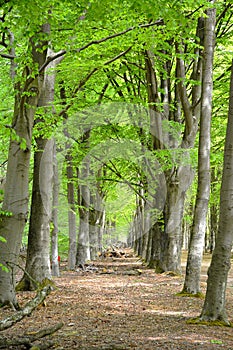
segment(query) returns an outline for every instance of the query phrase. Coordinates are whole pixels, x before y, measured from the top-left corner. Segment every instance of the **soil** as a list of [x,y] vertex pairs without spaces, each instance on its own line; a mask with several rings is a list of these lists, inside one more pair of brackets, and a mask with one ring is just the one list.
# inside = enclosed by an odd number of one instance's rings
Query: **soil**
[[[129,349],[146,350],[156,349],[193,350],[221,349],[228,350],[233,349],[233,328],[229,327],[187,324],[187,320],[200,315],[204,300],[199,298],[180,297],[175,294],[182,290],[184,276],[174,276],[167,274],[158,274],[142,265],[140,260],[128,253],[124,258],[104,258],[94,262],[84,269],[80,268],[73,272],[65,270],[65,263],[61,267],[61,277],[54,279],[58,288],[47,297],[45,304],[37,308],[31,315],[1,334],[10,338],[27,333],[31,333],[63,321],[64,326],[48,338],[54,342],[52,349],[84,349],[106,349],[110,350],[119,349],[125,350]],[[229,321],[233,321],[233,272],[230,271],[227,289],[227,306]],[[210,261],[210,256],[205,254],[201,279],[202,292],[205,292],[207,276],[206,272]],[[34,296],[34,292],[22,292],[17,295],[21,305]],[[0,319],[14,312],[10,309],[0,309]],[[185,255],[183,261],[183,273],[185,270]],[[23,348],[17,346],[17,350]]]

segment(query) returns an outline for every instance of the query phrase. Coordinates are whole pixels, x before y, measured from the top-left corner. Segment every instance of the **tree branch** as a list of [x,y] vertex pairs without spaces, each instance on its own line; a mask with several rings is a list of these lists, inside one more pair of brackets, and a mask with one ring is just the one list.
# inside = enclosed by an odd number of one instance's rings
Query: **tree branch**
[[[75,89],[73,93],[71,98],[73,99],[76,95],[86,83],[98,69],[99,68],[93,68],[90,73],[88,73],[86,77],[85,77],[80,81],[78,85]],[[65,108],[57,114],[59,115],[57,116],[63,116],[69,109],[73,104],[73,102],[68,104],[67,104]]]
[[50,284],[46,285],[43,289],[39,290],[34,298],[27,303],[26,304],[21,310],[0,321],[0,331],[4,330],[11,327],[12,326],[16,323],[20,321],[26,316],[30,315],[35,308],[43,302],[47,295],[49,295],[52,290],[52,288]]
[[121,57],[125,55],[131,50],[132,46],[130,47],[113,58],[105,62],[104,65],[106,65],[110,64]]
[[40,73],[53,61],[65,55],[67,51],[65,50],[60,50],[60,51],[50,56],[48,56],[46,60],[42,66],[40,67],[39,72]]
[[[81,89],[87,82],[92,76],[93,74],[97,72],[100,68],[95,67],[95,68],[90,71],[87,75],[87,76],[83,78],[75,89],[73,93],[71,98],[73,99]],[[107,65],[111,63],[128,53],[132,47],[130,47],[113,58],[103,63],[103,66]],[[63,116],[69,109],[73,104],[73,102],[68,104],[67,104],[65,108],[61,111],[59,112],[58,116]]]
[[[193,123],[192,109],[191,106],[188,96],[187,90],[185,84],[185,68],[183,59],[181,57],[177,57],[177,78],[181,80],[179,81],[178,85],[178,88],[180,96],[181,103],[183,108],[185,120],[186,122],[186,129],[187,135],[189,135],[191,131]],[[177,52],[180,56],[182,53],[180,49],[179,49],[177,44]]]
[[102,38],[98,40],[94,40],[81,47],[78,50],[77,48],[77,52],[80,52],[93,45],[99,44],[107,41],[108,40],[121,36],[125,34],[138,28],[146,28],[158,25],[164,25],[164,21],[161,19],[152,23],[144,24],[130,27],[122,31],[108,36],[104,38]]
[[16,58],[16,56],[8,54],[2,53],[0,53],[0,55],[2,58],[6,58],[12,60]]
[[118,177],[122,181],[118,181],[125,184],[129,186],[128,187],[134,191],[134,193],[135,193],[149,205],[149,207],[153,208],[153,207],[146,197],[141,194],[140,191],[138,191],[133,185],[135,184],[133,184],[122,176],[120,172],[119,172],[114,164],[111,160],[108,162],[112,165],[110,165],[107,163],[103,162],[102,161],[99,157],[95,156],[94,157],[95,159],[102,162],[103,165],[107,168]]
[[[43,329],[33,334],[28,335],[26,334],[19,338],[14,338],[10,340],[9,341],[6,337],[4,340],[4,338],[0,340],[0,348],[3,348],[15,346],[21,346],[23,345],[27,347],[27,348],[32,347],[32,343],[38,340],[54,333],[63,327],[63,323],[59,323],[54,326],[52,326],[48,328]],[[50,347],[50,343],[46,344],[45,345],[43,341],[44,349]],[[41,345],[40,347],[39,345],[39,349],[42,349]],[[51,343],[52,347],[53,343]]]

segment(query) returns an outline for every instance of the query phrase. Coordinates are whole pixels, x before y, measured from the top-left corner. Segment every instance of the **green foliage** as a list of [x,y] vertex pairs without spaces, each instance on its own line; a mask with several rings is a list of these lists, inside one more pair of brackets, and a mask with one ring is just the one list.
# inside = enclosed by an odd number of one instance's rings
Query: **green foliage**
[[9,271],[9,269],[4,265],[0,263],[0,270],[1,268],[4,272],[8,273]]
[[[9,272],[9,270],[4,264],[0,263],[0,269],[1,269],[5,272]],[[5,238],[1,236],[0,237],[0,242],[6,243],[7,242]]]
[[5,238],[1,236],[0,237],[0,242],[2,242],[6,243],[7,242]]
[[27,144],[25,139],[16,134],[16,133],[14,129],[11,129],[11,139],[17,142],[18,144],[19,142],[20,149],[21,149],[25,151],[27,148]]
[[223,341],[215,339],[213,339],[209,342],[211,342],[211,344],[223,344]]
[[12,216],[12,212],[7,211],[3,210],[0,210],[0,219],[1,221],[1,217],[7,216],[8,217]]

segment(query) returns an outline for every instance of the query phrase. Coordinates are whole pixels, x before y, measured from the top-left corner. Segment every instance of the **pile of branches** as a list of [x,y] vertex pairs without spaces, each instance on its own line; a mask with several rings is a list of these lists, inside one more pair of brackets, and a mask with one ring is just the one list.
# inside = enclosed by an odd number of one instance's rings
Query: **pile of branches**
[[108,257],[117,258],[126,258],[130,257],[130,255],[128,251],[123,248],[119,248],[118,246],[114,245],[112,246],[110,246],[103,251],[99,253],[99,257],[104,258],[110,258]]
[[[10,347],[18,349],[21,348],[43,350],[50,348],[55,344],[49,340],[40,342],[40,339],[52,334],[59,330],[63,325],[62,323],[58,323],[58,324],[49,328],[43,329],[39,331],[29,335],[25,334],[18,337],[14,337],[10,339],[4,336],[0,338],[0,349],[9,349]],[[36,295],[33,299],[26,303],[24,307],[17,311],[13,314],[0,321],[0,331],[3,331],[11,327],[15,324],[20,321],[26,316],[30,315],[38,306],[44,303],[45,298],[49,295],[53,288],[51,284],[46,284],[38,290]]]

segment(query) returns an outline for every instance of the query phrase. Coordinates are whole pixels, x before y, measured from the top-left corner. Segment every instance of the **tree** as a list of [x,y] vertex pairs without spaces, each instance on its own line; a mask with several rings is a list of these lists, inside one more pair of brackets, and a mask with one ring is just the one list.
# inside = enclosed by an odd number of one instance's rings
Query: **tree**
[[72,150],[68,149],[65,157],[66,159],[67,165],[66,169],[67,173],[67,198],[69,207],[68,211],[69,233],[69,244],[68,263],[68,267],[71,271],[75,268],[76,262],[77,240],[76,223],[75,198],[74,176],[74,170]]
[[[79,222],[78,241],[77,252],[77,256],[76,261],[77,265],[83,265],[86,261],[90,260],[90,248],[89,225],[89,221],[90,199],[90,190],[89,186],[85,183],[85,179],[89,177],[90,169],[90,160],[87,154],[81,164],[77,168],[77,175],[79,183],[78,184],[78,200]],[[90,129],[83,133],[82,143],[84,150],[88,148],[90,133]],[[86,151],[83,152],[86,154]]]
[[232,139],[233,131],[233,63],[232,61],[231,71],[228,118],[224,152],[224,161],[222,179],[220,198],[220,207],[218,233],[216,239],[216,245],[212,257],[211,264],[208,271],[207,290],[204,304],[200,318],[201,321],[220,321],[225,324],[229,325],[226,312],[225,299],[228,272],[230,268],[231,252],[233,240],[232,228],[233,228],[232,188],[233,180],[233,144],[232,146],[233,138]]
[[213,8],[206,11],[207,18],[205,18],[204,27],[204,46],[203,69],[202,85],[201,104],[200,127],[199,138],[198,169],[198,184],[196,202],[189,246],[187,263],[186,268],[186,273],[183,291],[192,294],[196,294],[200,293],[200,279],[202,256],[204,247],[206,226],[206,222],[210,192],[211,173],[210,172],[210,143],[211,131],[212,103],[213,77],[213,64],[215,40],[215,25],[216,9]]
[[[159,160],[163,163],[167,164],[164,173],[166,177],[167,189],[167,196],[161,219],[164,225],[157,226],[153,231],[155,234],[155,240],[159,240],[154,267],[159,271],[174,270],[172,271],[180,272],[182,240],[182,224],[185,198],[187,190],[192,182],[193,174],[192,164],[189,160],[189,150],[193,148],[198,129],[198,125],[200,114],[200,98],[201,92],[200,85],[202,73],[202,56],[203,26],[201,18],[198,20],[193,20],[191,32],[196,44],[189,47],[184,41],[184,33],[180,33],[172,32],[172,28],[168,28],[167,39],[158,43],[156,50],[156,56],[152,51],[146,53],[146,66],[148,97],[148,102],[150,109],[150,130],[152,137],[152,146]],[[188,64],[189,56],[193,57],[191,52],[195,52],[195,59],[190,58],[191,64]],[[183,24],[189,25],[183,13]],[[164,55],[158,60],[160,51]],[[191,78],[193,82],[189,85],[187,82]],[[196,26],[196,33],[194,32],[194,23]],[[153,265],[153,258],[149,263]],[[170,48],[174,46],[175,50]],[[186,157],[187,161],[183,162]],[[174,85],[174,89],[170,88]],[[179,157],[182,153],[183,157]]]
[[[25,273],[17,288],[19,290],[31,290],[37,287],[33,281],[41,282],[46,278],[51,280],[50,253],[50,225],[52,217],[52,205],[53,183],[54,176],[53,173],[54,142],[53,138],[46,136],[46,131],[41,129],[46,126],[46,120],[50,115],[51,120],[54,112],[55,71],[56,66],[60,63],[61,57],[50,62],[45,69],[44,79],[38,104],[37,117],[34,123],[38,125],[38,136],[35,135],[35,140],[36,148],[34,153],[33,185],[28,241],[28,246]],[[48,48],[47,57],[52,57],[53,53],[51,49]],[[49,27],[48,34],[51,31]]]
[[52,208],[52,215],[51,222],[52,226],[51,239],[51,262],[52,276],[58,276],[60,275],[59,266],[58,243],[58,235],[59,231],[58,224],[58,216],[59,194],[59,182],[58,167],[57,156],[56,143],[54,140],[53,149],[53,192],[52,199],[53,197]]
[[[12,121],[12,136],[10,141],[7,172],[6,179],[6,186],[4,194],[3,206],[2,207],[5,212],[11,213],[11,216],[1,215],[0,226],[0,235],[6,239],[7,243],[6,248],[0,241],[0,260],[4,265],[8,265],[13,271],[13,273],[7,272],[0,269],[0,301],[3,305],[8,303],[18,307],[14,287],[14,272],[20,250],[23,231],[28,215],[28,202],[29,198],[28,189],[29,178],[28,180],[31,148],[32,132],[34,117],[43,81],[44,70],[43,66],[46,61],[47,48],[44,48],[44,40],[36,43],[33,36],[29,42],[29,47],[31,51],[32,63],[39,69],[34,73],[31,65],[25,65],[21,78],[15,86],[15,100],[14,115]],[[40,31],[46,36],[48,28],[45,24]],[[35,78],[31,78],[34,74]]]

